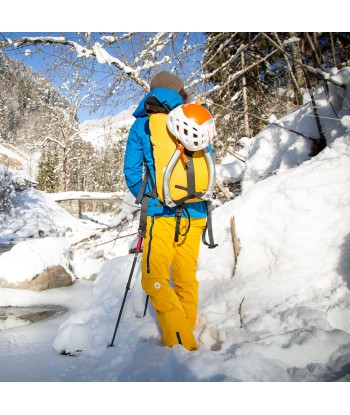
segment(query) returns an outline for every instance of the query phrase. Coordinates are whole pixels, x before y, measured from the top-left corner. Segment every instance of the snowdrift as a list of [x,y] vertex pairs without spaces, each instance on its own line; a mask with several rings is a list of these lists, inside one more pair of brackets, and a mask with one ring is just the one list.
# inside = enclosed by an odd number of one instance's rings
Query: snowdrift
[[0,277],[10,283],[18,283],[26,280],[30,280],[48,267],[54,265],[62,265],[69,272],[68,258],[66,252],[69,247],[69,241],[64,242],[56,236],[62,236],[69,229],[81,228],[80,223],[59,206],[47,194],[32,188],[17,192],[9,212],[0,212],[0,242],[4,244],[17,243],[14,247],[0,256]]
[[[201,246],[198,274],[200,285],[200,305],[196,333],[200,346],[197,352],[188,352],[178,345],[171,349],[162,347],[153,309],[150,306],[147,317],[141,319],[145,298],[140,286],[140,271],[135,273],[114,348],[108,349],[133,259],[132,255],[118,257],[104,264],[95,282],[94,297],[88,309],[72,316],[61,326],[53,344],[54,350],[76,355],[99,356],[101,370],[110,373],[110,380],[117,381],[301,381],[349,380],[350,350],[350,259],[349,255],[350,239],[350,134],[348,129],[350,70],[345,68],[332,75],[348,86],[344,89],[330,86],[328,100],[321,87],[317,89],[317,104],[322,106],[322,127],[326,134],[328,146],[314,158],[309,157],[311,141],[274,124],[262,131],[252,142],[243,179],[243,195],[215,209],[213,217],[215,236],[219,245],[214,251]],[[317,126],[308,105],[278,121],[289,128],[311,137],[317,137]],[[241,250],[235,266],[230,230],[230,218],[235,216]]]

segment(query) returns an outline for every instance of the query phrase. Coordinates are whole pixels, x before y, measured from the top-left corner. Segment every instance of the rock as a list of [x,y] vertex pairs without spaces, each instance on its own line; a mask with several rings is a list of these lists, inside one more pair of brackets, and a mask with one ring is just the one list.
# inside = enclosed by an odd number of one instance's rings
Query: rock
[[41,291],[49,289],[58,288],[72,285],[73,281],[71,275],[67,272],[63,266],[59,265],[55,266],[51,266],[47,268],[41,273],[36,276],[31,280],[24,281],[17,284],[13,283],[9,283],[1,277],[0,279],[0,288],[6,288],[25,289],[35,291]]
[[100,251],[95,251],[90,254],[90,258],[95,259],[99,259],[104,257],[104,250],[98,250]]

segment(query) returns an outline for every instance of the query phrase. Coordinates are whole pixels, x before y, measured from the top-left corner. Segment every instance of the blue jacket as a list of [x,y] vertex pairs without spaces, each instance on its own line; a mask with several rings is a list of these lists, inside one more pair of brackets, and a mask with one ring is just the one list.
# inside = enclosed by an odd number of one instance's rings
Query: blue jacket
[[[133,114],[136,119],[130,130],[126,146],[126,151],[124,161],[124,173],[127,185],[132,194],[137,197],[141,188],[144,170],[143,165],[144,161],[146,162],[155,183],[155,171],[152,145],[150,140],[149,117],[146,113],[144,106],[145,101],[150,95],[155,95],[159,101],[168,106],[171,110],[179,105],[183,104],[183,100],[179,93],[173,90],[162,88],[156,88],[144,97]],[[158,199],[149,198],[148,216],[175,216],[175,208],[170,208],[166,205],[162,205]],[[202,218],[207,216],[206,205],[202,202],[186,203],[191,218]],[[151,191],[151,185],[149,180],[145,193]]]

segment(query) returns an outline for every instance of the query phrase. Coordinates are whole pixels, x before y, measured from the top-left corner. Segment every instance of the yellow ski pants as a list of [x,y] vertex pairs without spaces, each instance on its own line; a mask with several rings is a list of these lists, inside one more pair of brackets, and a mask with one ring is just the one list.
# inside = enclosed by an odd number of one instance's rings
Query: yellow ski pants
[[[142,287],[150,297],[151,302],[155,309],[157,317],[162,333],[162,341],[164,345],[170,347],[179,343],[188,350],[196,350],[198,347],[192,331],[196,323],[198,303],[198,282],[196,278],[197,262],[201,235],[205,227],[206,218],[192,218],[190,229],[186,236],[179,236],[179,242],[174,242],[176,219],[172,217],[148,217],[147,219],[147,227],[142,259]],[[182,218],[179,232],[183,234],[188,224],[188,218]]]

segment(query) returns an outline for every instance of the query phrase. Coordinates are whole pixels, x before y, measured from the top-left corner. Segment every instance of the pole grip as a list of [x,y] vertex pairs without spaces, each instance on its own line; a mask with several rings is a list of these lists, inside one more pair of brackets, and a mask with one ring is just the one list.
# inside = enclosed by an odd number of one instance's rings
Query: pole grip
[[137,243],[136,251],[137,253],[141,252],[142,243],[143,241],[143,237],[141,236],[140,235]]

